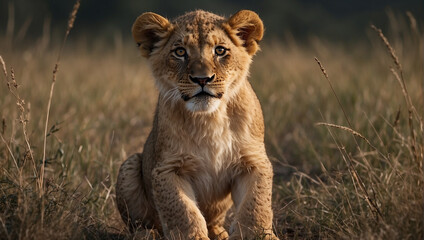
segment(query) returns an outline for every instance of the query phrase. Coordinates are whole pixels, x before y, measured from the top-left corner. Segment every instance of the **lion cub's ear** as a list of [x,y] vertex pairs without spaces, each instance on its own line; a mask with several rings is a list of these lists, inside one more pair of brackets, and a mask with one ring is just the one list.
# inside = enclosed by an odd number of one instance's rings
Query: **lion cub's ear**
[[[228,34],[234,39],[236,43],[241,44],[245,47],[247,51],[250,55],[254,55],[259,48],[258,42],[262,39],[264,33],[264,29],[263,22],[255,12],[248,10],[241,10],[229,18],[227,22],[224,25],[224,29],[226,29]],[[236,36],[242,41],[242,43],[233,37],[237,37]]]
[[165,18],[157,14],[151,12],[147,12],[139,16],[134,23],[132,29],[132,34],[134,39],[139,46],[141,52],[144,57],[149,57],[154,49],[159,47],[166,42],[167,39],[170,35],[173,29],[172,24]]

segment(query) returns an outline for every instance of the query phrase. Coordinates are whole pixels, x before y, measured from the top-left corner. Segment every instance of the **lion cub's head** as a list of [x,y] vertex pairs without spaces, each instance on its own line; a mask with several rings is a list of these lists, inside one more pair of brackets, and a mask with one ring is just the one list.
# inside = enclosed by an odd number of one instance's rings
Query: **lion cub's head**
[[252,56],[258,49],[258,43],[262,38],[264,30],[262,21],[255,12],[244,10],[240,11],[228,19],[216,15],[211,13],[199,10],[191,12],[179,17],[172,22],[157,14],[148,12],[138,17],[133,26],[132,30],[133,36],[139,47],[143,56],[149,60],[158,86],[163,98],[174,103],[183,102],[186,108],[193,112],[209,113],[215,111],[224,102],[236,95],[241,82],[245,81]]

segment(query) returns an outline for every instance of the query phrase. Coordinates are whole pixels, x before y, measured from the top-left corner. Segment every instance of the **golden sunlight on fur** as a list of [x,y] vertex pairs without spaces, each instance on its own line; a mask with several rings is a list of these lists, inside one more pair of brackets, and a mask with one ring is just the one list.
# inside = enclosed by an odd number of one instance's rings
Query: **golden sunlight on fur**
[[[190,12],[171,21],[155,13],[145,13],[138,17],[133,26],[133,36],[143,56],[147,58],[159,89],[159,95],[152,129],[141,154],[136,154],[127,159],[120,168],[116,189],[117,205],[123,219],[132,230],[141,227],[149,229],[156,229],[168,239],[273,239],[277,239],[272,230],[272,219],[271,198],[273,173],[272,166],[266,154],[264,143],[264,126],[262,112],[259,102],[247,78],[252,58],[259,48],[258,43],[262,38],[264,30],[263,23],[257,14],[244,9],[227,19],[208,12],[199,10]],[[235,212],[230,229],[224,229],[224,222],[227,210],[234,204]]]

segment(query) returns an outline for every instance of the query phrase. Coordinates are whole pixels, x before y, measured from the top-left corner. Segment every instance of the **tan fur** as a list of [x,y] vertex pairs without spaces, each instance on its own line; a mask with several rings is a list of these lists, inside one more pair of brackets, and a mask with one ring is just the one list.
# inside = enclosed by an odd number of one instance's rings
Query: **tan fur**
[[[271,199],[273,171],[264,147],[264,125],[260,104],[247,78],[249,67],[253,56],[259,48],[258,43],[262,38],[264,29],[262,22],[256,13],[244,9],[228,19],[200,10],[185,14],[171,22],[155,13],[145,13],[138,17],[133,26],[133,35],[143,55],[148,59],[159,90],[159,96],[152,130],[147,140],[142,154],[133,155],[121,165],[116,188],[118,208],[124,221],[133,229],[138,226],[157,229],[169,239],[248,239],[252,239],[259,236],[263,239],[277,239],[272,232],[272,218]],[[236,212],[228,233],[223,226],[226,213],[234,202]],[[216,46],[221,46],[227,49],[225,56],[217,54]],[[182,57],[175,53],[176,48],[184,48],[187,54]],[[194,80],[210,79],[203,87]],[[197,95],[202,90],[208,94]]]

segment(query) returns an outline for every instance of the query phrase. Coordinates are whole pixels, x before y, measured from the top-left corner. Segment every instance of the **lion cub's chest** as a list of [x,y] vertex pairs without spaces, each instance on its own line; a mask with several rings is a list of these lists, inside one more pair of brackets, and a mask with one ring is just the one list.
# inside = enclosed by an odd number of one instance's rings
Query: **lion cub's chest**
[[206,174],[217,174],[226,170],[237,155],[237,148],[235,144],[233,133],[224,127],[211,131],[206,132],[188,132],[189,137],[184,140],[180,138],[179,147],[182,154],[188,156],[195,166],[196,170],[195,174],[203,173]]
[[204,199],[206,200],[211,198],[211,196],[217,196],[226,194],[229,190],[232,174],[232,166],[239,157],[239,151],[236,142],[236,133],[231,131],[229,122],[224,119],[220,121],[204,122],[199,121],[195,124],[190,126],[174,130],[175,144],[174,142],[175,152],[179,153],[182,160],[182,169],[178,172],[191,182],[193,188],[199,200]]
[[202,141],[199,141],[199,144],[191,149],[193,151],[188,155],[192,155],[195,166],[195,171],[189,173],[190,178],[189,178],[193,188],[199,201],[210,201],[212,197],[216,198],[227,194],[230,188],[232,172],[232,163],[234,163],[238,155],[231,134],[222,134],[221,136],[213,139],[207,138]]

